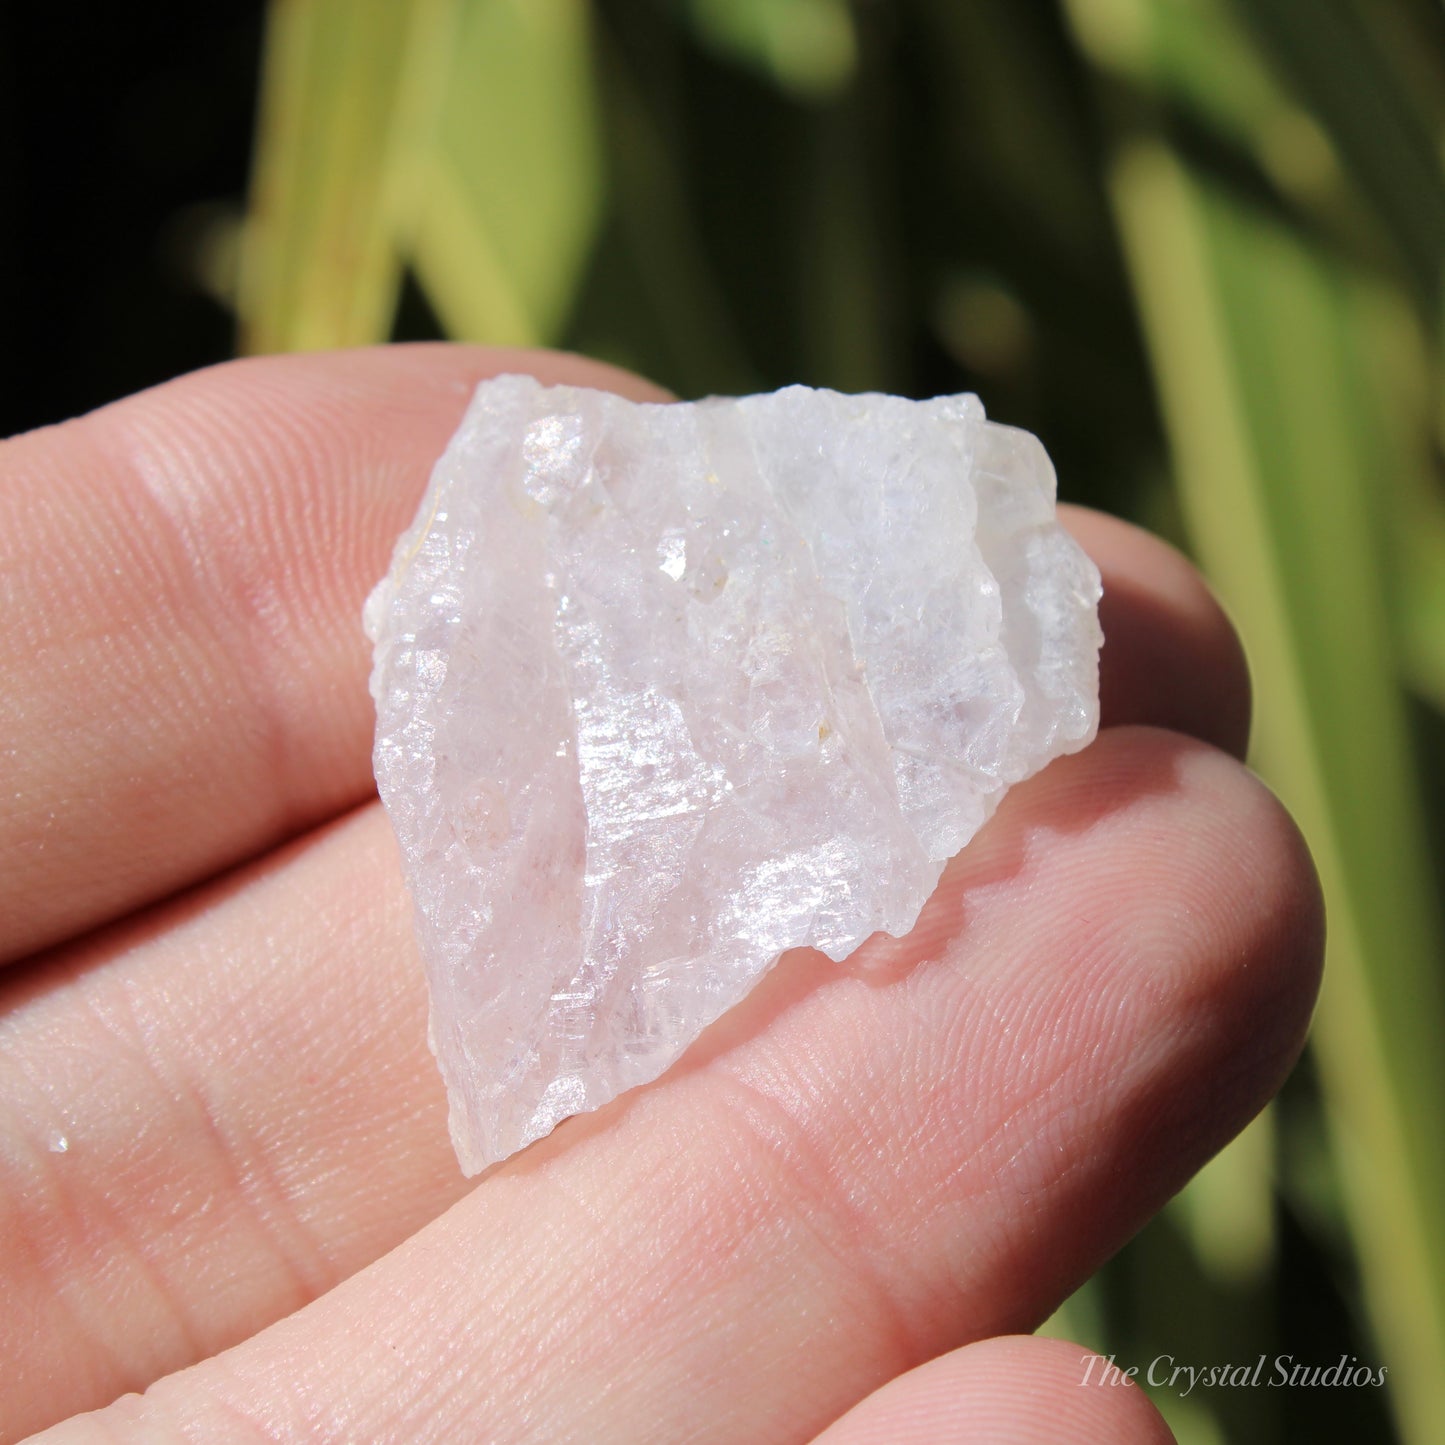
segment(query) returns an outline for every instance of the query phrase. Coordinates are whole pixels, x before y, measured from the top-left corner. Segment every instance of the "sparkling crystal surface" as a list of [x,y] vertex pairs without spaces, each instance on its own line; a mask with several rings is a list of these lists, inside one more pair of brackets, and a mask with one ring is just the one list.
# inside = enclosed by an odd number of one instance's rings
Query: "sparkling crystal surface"
[[1009,785],[1090,741],[1097,727],[1098,571],[1055,520],[1053,468],[1032,435],[988,422],[974,396],[916,401],[789,388],[769,396],[638,406],[605,393],[506,376],[481,385],[366,611],[377,713],[375,775],[399,842],[431,993],[431,1038],[448,1090],[453,1141],[468,1174],[665,1069],[706,1025],[743,997],[785,949],[809,944],[840,960],[875,931],[907,932],[949,858],[983,824]]

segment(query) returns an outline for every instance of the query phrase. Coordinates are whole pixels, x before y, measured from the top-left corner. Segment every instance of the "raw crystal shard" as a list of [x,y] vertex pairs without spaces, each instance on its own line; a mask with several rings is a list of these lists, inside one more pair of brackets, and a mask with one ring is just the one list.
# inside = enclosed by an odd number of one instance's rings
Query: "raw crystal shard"
[[989,422],[972,395],[921,402],[789,388],[772,395],[641,406],[605,393],[506,376],[481,385],[366,611],[378,713],[375,771],[401,850],[431,992],[431,1040],[449,1091],[451,1133],[464,1170],[472,1174],[548,1131],[560,1120],[658,1076],[709,1023],[742,998],[785,949],[809,944],[840,960],[875,931],[907,932],[949,858],[973,836],[1010,784],[1091,740],[1097,726],[1098,572],[1055,520],[1053,469],[1033,436]]

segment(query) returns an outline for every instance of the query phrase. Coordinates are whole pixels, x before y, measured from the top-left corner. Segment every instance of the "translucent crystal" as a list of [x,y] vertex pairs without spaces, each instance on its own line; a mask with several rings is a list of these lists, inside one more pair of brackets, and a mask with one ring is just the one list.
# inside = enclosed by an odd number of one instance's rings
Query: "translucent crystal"
[[975,834],[1009,785],[1089,741],[1097,728],[1098,571],[1055,521],[1053,468],[1032,435],[990,423],[971,395],[921,402],[790,388],[768,396],[640,406],[604,393],[507,376],[481,385],[366,611],[377,709],[376,778],[400,846],[431,990],[431,1040],[448,1088],[452,1139],[469,1174],[549,1131],[560,1120],[658,1076],[709,1023],[742,998],[785,949],[809,944],[840,960],[875,931],[907,932],[949,858]]

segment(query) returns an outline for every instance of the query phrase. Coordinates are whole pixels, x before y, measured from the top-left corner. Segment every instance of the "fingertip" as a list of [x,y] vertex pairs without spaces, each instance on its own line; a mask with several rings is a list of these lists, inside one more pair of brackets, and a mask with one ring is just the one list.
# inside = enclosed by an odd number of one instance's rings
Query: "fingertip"
[[[1068,981],[1106,994],[1121,967],[1131,982],[1131,998],[1144,1017],[1161,1008],[1180,1020],[1172,1039],[1182,1061],[1201,1049],[1210,1059],[1214,1113],[1228,1138],[1277,1091],[1302,1050],[1322,977],[1325,926],[1322,892],[1310,850],[1289,811],[1255,773],[1220,748],[1160,727],[1128,726],[1108,729],[1089,749],[1056,762],[1007,801],[999,818],[1055,835],[1054,866],[1092,906],[1072,920],[1061,912],[1052,921],[1061,932],[1072,927],[1076,945]],[[987,866],[987,848],[1007,847],[1009,830],[999,828],[1000,838],[983,837],[972,867]]]
[[[930,1019],[948,1046],[930,1057],[931,1100],[953,1132],[928,1131],[929,1153],[913,1149],[894,1166],[911,1172],[911,1199],[968,1197],[973,1214],[964,1245],[944,1244],[953,1263],[923,1285],[921,1307],[945,1345],[961,1299],[971,1290],[1006,1301],[978,1333],[1031,1328],[1044,1318],[1265,1105],[1284,1081],[1303,1044],[1321,975],[1322,929],[1318,886],[1309,854],[1287,812],[1243,765],[1215,748],[1169,730],[1110,728],[1089,748],[1058,761],[1010,793],[996,816],[950,868],[914,935],[893,945],[912,1014]],[[918,1082],[915,1063],[881,1062],[883,1032],[874,1026],[868,1080],[884,1067]],[[910,1127],[914,1105],[906,1096],[895,1107],[900,1129]],[[991,1254],[979,1245],[989,1238],[1011,1241]],[[1038,1221],[1049,1218],[1047,1247]]]
[[1147,531],[1112,516],[1068,505],[1060,507],[1060,519],[1100,567],[1104,588],[1099,614],[1105,640],[1100,660],[1101,713],[1104,726],[1148,724],[1192,735],[1242,759],[1249,747],[1251,687],[1246,656],[1236,629],[1197,569],[1181,552]]
[[1214,925],[1222,945],[1214,951],[1215,971],[1198,975],[1204,1002],[1224,1001],[1220,1026],[1241,1045],[1236,1054],[1242,1073],[1253,1077],[1260,1104],[1280,1087],[1302,1051],[1321,984],[1325,941],[1325,915],[1322,889],[1310,849],[1289,810],[1255,772],[1209,749],[1199,749],[1188,765],[1201,795],[1213,797],[1214,811],[1198,815],[1211,820],[1216,876],[1214,888],[1221,912]]

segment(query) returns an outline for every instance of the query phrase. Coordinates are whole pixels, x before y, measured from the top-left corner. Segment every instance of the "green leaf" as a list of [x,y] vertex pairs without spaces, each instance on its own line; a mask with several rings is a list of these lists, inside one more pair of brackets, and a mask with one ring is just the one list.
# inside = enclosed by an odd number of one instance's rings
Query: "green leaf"
[[408,5],[358,4],[342,0],[275,0],[269,12],[250,212],[246,226],[237,304],[242,350],[258,352],[343,346],[383,340],[389,333],[401,276],[401,255],[442,76],[452,18],[452,0],[418,0]]
[[1445,1415],[1445,1269],[1437,1223],[1445,1214],[1445,1072],[1437,1043],[1445,1008],[1440,979],[1441,932],[1387,612],[1380,488],[1390,461],[1379,453],[1361,334],[1361,285],[1292,231],[1192,172],[1161,143],[1136,140],[1121,151],[1115,172],[1115,194],[1157,372],[1191,531],[1207,570],[1240,624],[1254,666],[1258,764],[1297,818],[1312,847],[1324,886],[1331,931],[1327,979],[1313,1036],[1371,1308],[1405,1439],[1425,1442]]
[[1270,63],[1240,11],[1256,8],[1251,4],[1232,5],[1231,0],[1066,0],[1067,9],[1083,48],[1104,71],[1124,81],[1146,115],[1166,108],[1215,148],[1215,162],[1255,173],[1261,185],[1275,187],[1306,226],[1328,233],[1341,248],[1376,259],[1389,254],[1390,241],[1369,206],[1349,187],[1335,147],[1335,130]]
[[1168,99],[1241,147],[1250,148],[1288,102],[1278,83],[1228,9],[1214,0],[1065,0],[1078,41],[1096,65]]
[[533,345],[555,340],[566,320],[597,227],[603,191],[603,166],[592,64],[589,7],[581,0],[461,0],[441,111],[423,173],[412,240],[416,270],[431,303],[451,336],[487,343]]
[[1274,1114],[1268,1109],[1201,1170],[1172,1203],[1170,1209],[1191,1243],[1202,1272],[1223,1289],[1243,1290],[1266,1279],[1275,1259],[1273,1174]]
[[797,97],[806,100],[831,97],[843,90],[853,77],[858,58],[858,40],[847,0],[687,0],[686,12],[698,36],[717,52],[742,61]]
[[1373,415],[1377,416],[1376,441],[1390,483],[1379,491],[1389,510],[1391,551],[1396,567],[1389,599],[1406,680],[1415,693],[1445,715],[1445,499],[1436,462],[1439,415],[1430,359],[1432,352],[1418,319],[1394,292],[1380,286],[1361,295],[1362,344],[1368,353],[1365,374]]
[[1445,251],[1445,174],[1436,140],[1442,117],[1421,114],[1412,103],[1411,89],[1391,69],[1364,14],[1398,10],[1399,5],[1379,2],[1359,9],[1349,0],[1235,0],[1235,5],[1275,67],[1329,132],[1356,184],[1378,212],[1412,276],[1417,294],[1431,306],[1438,304]]

